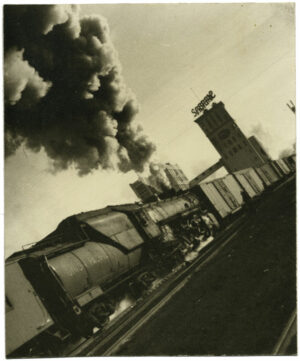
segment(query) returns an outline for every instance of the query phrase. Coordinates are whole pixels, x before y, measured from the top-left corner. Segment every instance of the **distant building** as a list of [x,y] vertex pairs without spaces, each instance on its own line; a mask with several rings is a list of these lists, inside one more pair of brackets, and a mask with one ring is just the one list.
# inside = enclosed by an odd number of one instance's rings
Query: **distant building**
[[144,202],[154,201],[158,199],[163,199],[171,197],[175,195],[177,191],[185,190],[189,188],[189,181],[188,179],[178,165],[174,165],[169,163],[163,164],[159,163],[154,165],[152,171],[149,176],[145,178],[141,177],[136,181],[130,185],[135,194]]
[[137,196],[139,198],[144,202],[155,200],[157,197],[157,190],[149,185],[141,178],[140,179],[129,185]]
[[262,145],[259,141],[255,136],[252,136],[248,138],[248,140],[255,151],[264,161],[264,162],[268,162],[272,159],[270,157],[265,150]]
[[244,134],[237,125],[235,121],[225,109],[223,102],[218,103],[213,103],[212,107],[208,110],[204,110],[203,114],[194,121],[200,126],[200,127],[211,142],[222,158],[224,167],[230,173],[250,167],[260,167],[265,163],[264,156],[256,150],[257,146],[253,146],[248,140]]
[[181,169],[177,164],[173,165],[167,162],[164,166],[164,170],[168,178],[173,189],[177,192],[181,190],[185,190],[189,188],[189,181]]

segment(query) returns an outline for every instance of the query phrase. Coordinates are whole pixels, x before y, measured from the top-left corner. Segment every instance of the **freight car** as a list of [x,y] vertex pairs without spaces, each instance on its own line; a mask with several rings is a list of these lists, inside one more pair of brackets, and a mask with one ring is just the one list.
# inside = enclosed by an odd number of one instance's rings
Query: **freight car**
[[296,170],[296,157],[295,155],[292,155],[282,158],[283,160],[289,168],[290,168],[291,172],[295,172]]
[[203,181],[193,185],[190,191],[197,195],[199,199],[205,202],[207,208],[216,215],[220,224],[224,225],[230,223],[236,214],[240,212],[244,205],[242,194],[244,191],[253,204],[258,202],[262,194],[271,190],[281,181],[295,172],[295,156],[291,156],[282,159],[270,161],[257,168],[248,168],[228,174],[224,177],[208,181]]
[[[64,348],[67,343],[78,337],[89,337],[95,328],[101,329],[114,311],[117,300],[129,289],[138,294],[150,285],[153,279],[169,271],[177,264],[182,261],[185,254],[198,246],[200,241],[209,236],[218,225],[216,218],[204,210],[199,198],[190,192],[173,198],[148,204],[132,204],[117,206],[110,206],[103,209],[79,214],[69,217],[61,222],[56,230],[30,248],[14,254],[6,261],[6,291],[7,311],[6,326],[7,354],[13,357],[25,356],[60,355],[59,350]],[[196,221],[196,227],[191,225]]]

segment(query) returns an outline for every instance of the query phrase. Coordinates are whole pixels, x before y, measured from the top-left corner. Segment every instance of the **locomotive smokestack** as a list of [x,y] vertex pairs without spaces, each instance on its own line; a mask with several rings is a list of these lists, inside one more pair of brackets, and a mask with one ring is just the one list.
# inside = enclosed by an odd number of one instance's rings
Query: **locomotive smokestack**
[[5,5],[4,10],[4,30],[5,108],[5,156],[11,156],[22,143],[35,152],[43,149],[52,160],[56,169],[65,169],[72,165],[77,169],[81,176],[99,168],[105,169],[112,168],[126,172],[132,169],[141,172],[154,151],[156,146],[144,135],[140,125],[133,123],[138,111],[138,106],[135,96],[125,84],[119,59],[111,40],[107,22],[102,16],[88,16],[80,17],[79,7],[74,5]]

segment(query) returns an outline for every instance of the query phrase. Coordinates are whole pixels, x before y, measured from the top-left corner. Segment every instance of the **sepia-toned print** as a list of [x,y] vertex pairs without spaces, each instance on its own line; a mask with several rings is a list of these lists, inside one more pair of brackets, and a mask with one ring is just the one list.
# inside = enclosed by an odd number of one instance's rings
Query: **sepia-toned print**
[[295,3],[180,3],[3,5],[4,70],[5,290],[5,356],[12,359],[87,356],[262,356],[297,355],[296,262],[296,156]]

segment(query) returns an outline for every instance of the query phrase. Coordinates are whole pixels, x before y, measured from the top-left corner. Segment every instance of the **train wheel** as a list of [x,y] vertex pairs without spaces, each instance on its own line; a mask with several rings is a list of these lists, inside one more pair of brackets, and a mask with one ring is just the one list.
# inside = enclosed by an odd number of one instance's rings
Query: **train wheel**
[[107,323],[108,323],[110,314],[111,314],[112,309],[108,307],[105,303],[101,303],[97,304],[97,303],[92,306],[90,310],[89,311],[91,321],[92,319],[93,327],[103,328]]
[[154,282],[157,277],[156,276],[153,272],[149,272],[148,274],[149,280],[151,283]]
[[150,274],[150,273],[147,272],[145,273],[139,277],[139,281],[144,288],[147,289],[150,287],[154,279],[153,278]]
[[106,305],[107,310],[109,313],[109,315],[112,315],[115,311],[117,303],[114,299],[111,298],[109,299],[105,302],[105,307]]
[[130,283],[129,286],[130,291],[134,298],[137,299],[143,297],[143,295],[145,295],[146,290],[149,288],[152,282],[147,281],[146,278],[147,277],[140,276],[139,277]]

